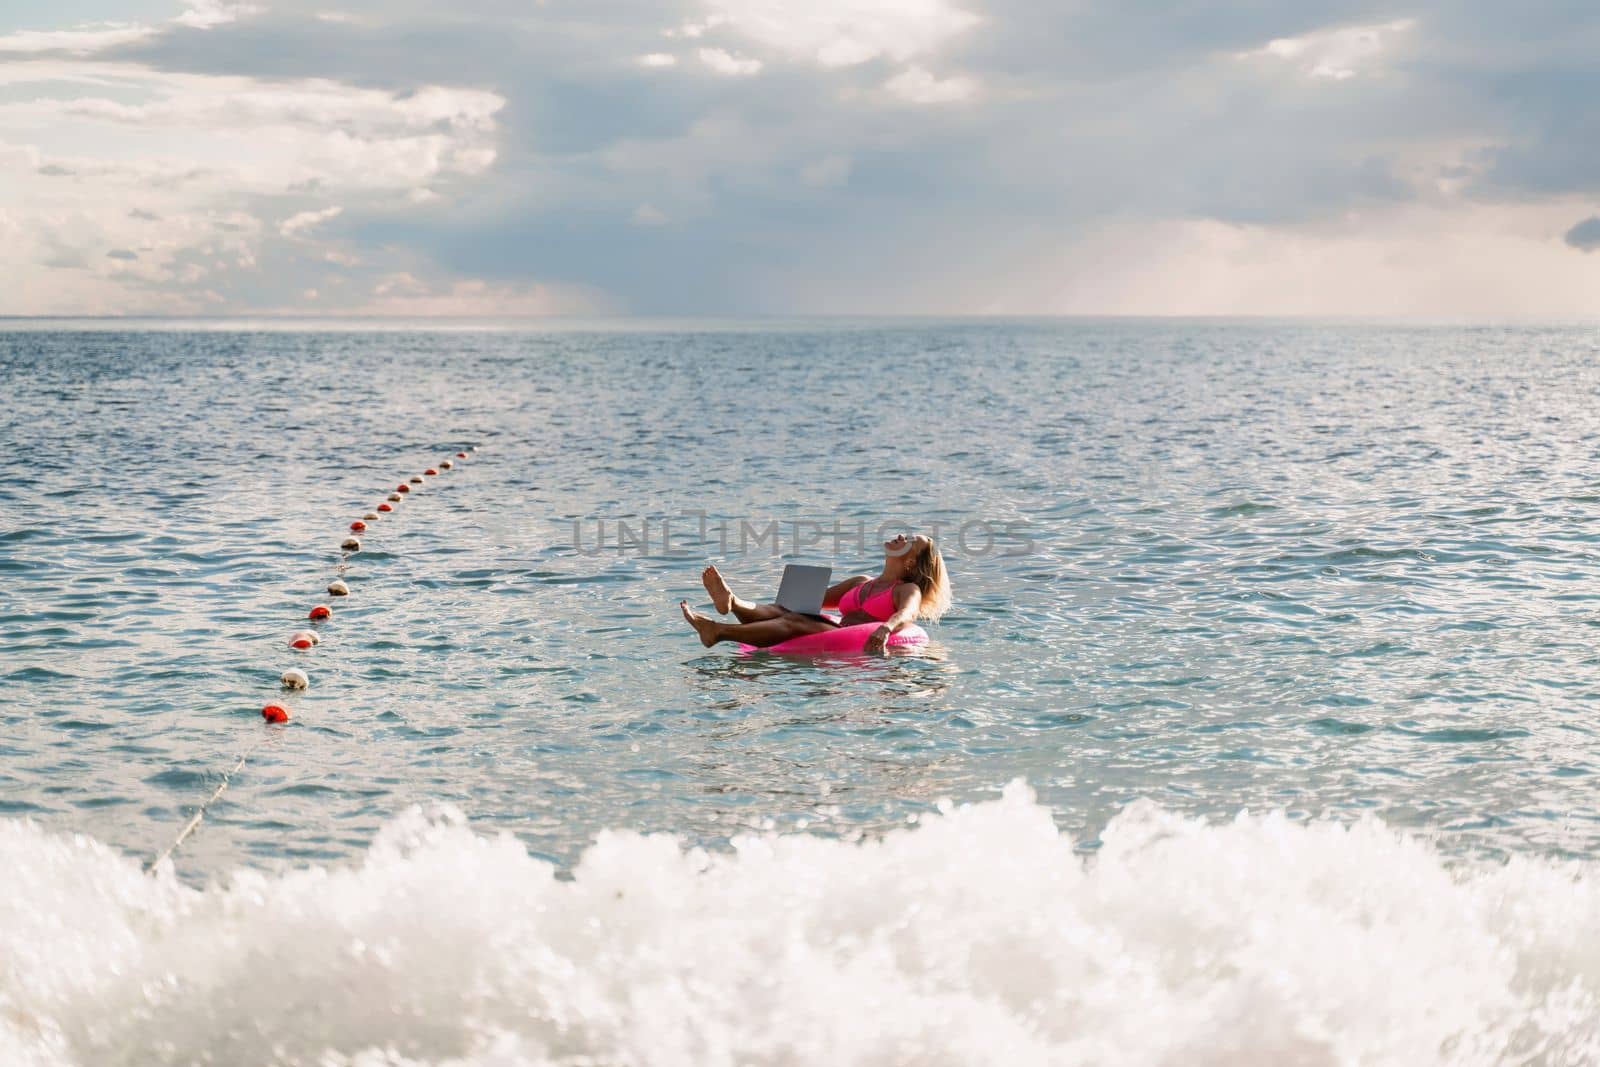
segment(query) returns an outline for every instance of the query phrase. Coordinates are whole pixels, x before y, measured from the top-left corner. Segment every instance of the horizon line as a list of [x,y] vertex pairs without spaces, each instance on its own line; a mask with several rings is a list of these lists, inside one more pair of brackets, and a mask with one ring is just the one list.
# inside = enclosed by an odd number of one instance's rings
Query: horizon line
[[984,322],[1027,321],[1236,321],[1295,322],[1519,324],[1540,323],[1600,324],[1600,310],[1592,312],[1533,313],[1244,313],[1187,312],[1177,313],[1057,312],[1003,313],[868,312],[623,313],[524,315],[426,315],[338,313],[287,313],[279,312],[204,314],[24,314],[0,313],[0,323],[35,322],[201,322],[213,323],[296,322],[514,324],[544,324],[614,322],[898,321],[961,321]]

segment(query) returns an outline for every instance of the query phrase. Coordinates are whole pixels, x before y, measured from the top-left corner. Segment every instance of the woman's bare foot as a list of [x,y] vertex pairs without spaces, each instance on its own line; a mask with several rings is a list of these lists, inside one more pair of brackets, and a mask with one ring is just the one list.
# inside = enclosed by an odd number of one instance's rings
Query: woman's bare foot
[[709,565],[702,571],[702,581],[707,591],[710,595],[713,603],[719,613],[726,614],[732,606],[733,596],[731,589],[714,565]]
[[717,641],[717,622],[692,611],[686,601],[680,601],[680,608],[685,618],[695,629],[702,644],[706,647],[712,647]]

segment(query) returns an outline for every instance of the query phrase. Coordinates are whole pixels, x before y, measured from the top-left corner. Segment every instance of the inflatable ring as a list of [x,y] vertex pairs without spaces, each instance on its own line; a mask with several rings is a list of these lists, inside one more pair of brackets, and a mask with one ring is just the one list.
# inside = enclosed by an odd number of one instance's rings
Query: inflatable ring
[[[867,622],[798,636],[765,648],[740,643],[740,651],[745,654],[760,652],[807,655],[824,654],[863,654],[868,640],[882,624],[878,622]],[[887,648],[905,648],[926,645],[929,639],[925,629],[915,624],[911,624],[890,635],[885,643]]]

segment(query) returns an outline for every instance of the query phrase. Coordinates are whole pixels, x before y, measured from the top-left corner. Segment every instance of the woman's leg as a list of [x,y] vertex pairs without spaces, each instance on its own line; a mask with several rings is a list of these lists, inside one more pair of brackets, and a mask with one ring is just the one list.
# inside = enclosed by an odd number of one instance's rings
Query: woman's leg
[[751,623],[778,618],[785,614],[785,610],[774,604],[760,605],[741,600],[734,595],[727,583],[714,566],[707,566],[702,574],[702,581],[711,597],[714,605],[720,613],[726,614],[731,610],[744,623]]
[[826,620],[785,612],[781,616],[748,623],[728,624],[695,613],[688,606],[686,601],[680,601],[680,608],[685,618],[695,628],[703,645],[710,647],[723,640],[732,640],[759,647],[769,647],[794,637],[833,629],[834,625]]

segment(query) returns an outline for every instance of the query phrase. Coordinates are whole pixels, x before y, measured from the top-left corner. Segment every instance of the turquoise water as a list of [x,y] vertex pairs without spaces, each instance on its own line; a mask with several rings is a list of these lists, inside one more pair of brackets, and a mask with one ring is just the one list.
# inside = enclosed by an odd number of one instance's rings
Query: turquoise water
[[[971,876],[1002,897],[1004,848],[1035,849],[1087,871],[1120,840],[1196,840],[1195,854],[1144,854],[1143,882],[1181,901],[1216,870],[1248,862],[1268,869],[1232,900],[1291,898],[1308,917],[1319,856],[1342,856],[1338,870],[1407,863],[1424,872],[1392,893],[1442,902],[1504,862],[1574,862],[1582,885],[1600,844],[1595,722],[1600,698],[1600,334],[1591,327],[1448,327],[1196,322],[808,322],[603,325],[461,331],[8,325],[0,334],[0,440],[11,467],[0,487],[0,800],[11,858],[47,896],[65,856],[92,849],[76,879],[149,910],[134,869],[165,847],[242,751],[250,755],[162,880],[161,900],[190,900],[184,887],[296,878],[309,863],[368,888],[392,885],[372,850],[387,832],[411,841],[383,862],[452,870],[502,830],[518,850],[483,878],[585,878],[580,860],[602,830],[674,833],[684,862],[722,870],[748,893],[788,891],[800,869],[850,876],[855,840],[933,850],[872,868],[885,886]],[[877,529],[940,532],[957,599],[926,653],[868,660],[796,660],[701,649],[675,610],[711,559],[747,597],[773,590],[785,561],[826,562],[842,573],[873,571]],[[416,492],[342,561],[344,528],[406,477],[472,444],[481,451]],[[518,1047],[530,1061],[653,1061],[612,1031],[579,1040]],[[681,1062],[848,1061],[840,1046],[766,1053],[730,1038],[686,1047]],[[436,1046],[429,1030],[399,1043],[408,1057],[472,1056],[499,1029],[477,1024]],[[291,665],[312,676],[288,727],[265,727],[258,712]],[[756,831],[791,849],[830,849],[756,875],[734,839]],[[1416,954],[1404,917],[1360,928],[1394,956],[1349,964],[1352,975]],[[304,1054],[377,1047],[384,1029],[328,1024]],[[284,644],[319,601],[337,612],[309,656]],[[839,521],[845,538],[791,552],[792,526]],[[1377,1022],[1377,1060],[1433,1039]],[[1429,965],[1470,970],[1447,924]],[[68,1052],[101,1048],[60,1009]],[[614,863],[649,872],[660,857],[642,842]],[[430,832],[406,809],[442,803],[453,811]],[[1041,1063],[1063,1054],[1036,1010]],[[553,1011],[506,992],[512,1017]],[[456,1021],[462,1005],[441,1000],[415,1009]],[[354,595],[330,602],[323,587],[339,574]],[[342,1000],[327,1010],[347,1023],[366,1009]],[[741,522],[779,540],[739,544]],[[940,912],[954,929],[977,897]],[[434,886],[453,901],[482,881]],[[1015,778],[1033,793],[992,804]],[[207,1048],[222,1031],[186,1022]],[[1319,951],[1279,939],[1287,959]],[[1580,980],[1562,964],[1549,988]]]

